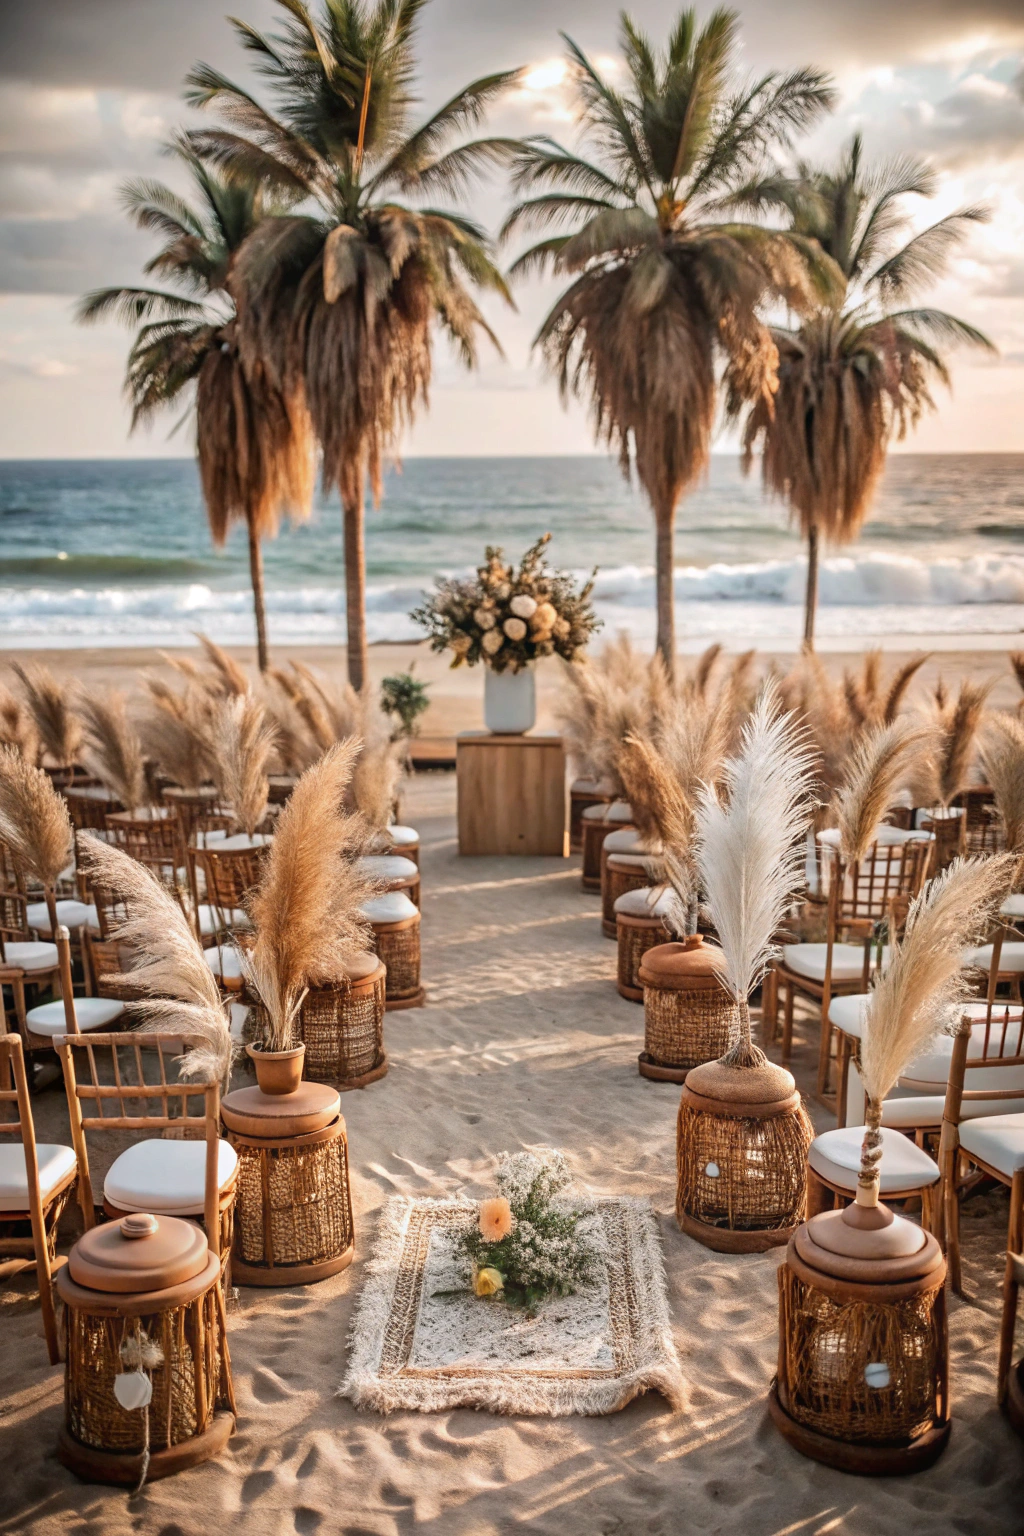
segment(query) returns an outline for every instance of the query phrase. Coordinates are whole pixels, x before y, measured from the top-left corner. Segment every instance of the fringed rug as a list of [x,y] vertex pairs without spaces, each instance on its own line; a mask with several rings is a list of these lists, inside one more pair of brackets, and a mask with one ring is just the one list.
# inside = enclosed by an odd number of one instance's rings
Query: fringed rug
[[663,1261],[655,1216],[647,1202],[629,1197],[597,1200],[593,1218],[604,1237],[600,1279],[575,1295],[546,1302],[533,1317],[509,1305],[454,1291],[466,1282],[457,1239],[477,1219],[477,1205],[461,1201],[413,1200],[399,1195],[386,1202],[351,1332],[348,1376],[339,1392],[361,1409],[435,1411],[466,1405],[505,1414],[594,1415],[613,1413],[647,1390],[658,1390],[675,1409],[683,1407],[683,1379],[671,1335]]

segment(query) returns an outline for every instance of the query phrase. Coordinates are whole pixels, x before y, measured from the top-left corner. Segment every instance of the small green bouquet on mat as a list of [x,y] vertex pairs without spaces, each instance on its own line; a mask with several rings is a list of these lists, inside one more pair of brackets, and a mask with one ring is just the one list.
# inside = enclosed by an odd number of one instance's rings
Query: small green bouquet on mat
[[441,578],[423,606],[409,616],[426,630],[433,650],[453,652],[452,668],[482,661],[496,672],[521,670],[539,657],[556,654],[572,662],[600,624],[591,605],[594,577],[580,588],[570,574],[550,569],[543,555],[551,534],[544,534],[526,553],[517,568],[504,560],[502,548],[487,546],[484,563],[472,579]]
[[472,1289],[476,1296],[503,1300],[530,1311],[551,1297],[571,1295],[594,1279],[600,1250],[596,1235],[590,1231],[593,1203],[567,1195],[572,1176],[563,1155],[547,1149],[538,1154],[527,1152],[501,1155],[496,1178],[498,1196],[480,1202],[478,1223],[463,1238],[464,1251],[472,1266]]

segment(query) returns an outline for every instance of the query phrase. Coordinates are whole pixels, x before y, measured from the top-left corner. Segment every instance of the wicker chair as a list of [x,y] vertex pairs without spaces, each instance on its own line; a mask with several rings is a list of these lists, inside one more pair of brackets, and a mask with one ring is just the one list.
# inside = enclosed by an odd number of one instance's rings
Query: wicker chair
[[262,833],[251,839],[242,834],[220,839],[204,838],[202,847],[194,851],[195,861],[204,874],[206,901],[197,905],[198,924],[201,940],[214,939],[219,941],[239,928],[248,928],[249,922],[244,905],[246,898],[259,882],[262,867],[269,850],[269,840]]
[[15,1119],[0,1118],[0,1135],[20,1137],[20,1146],[0,1141],[0,1278],[6,1278],[35,1266],[45,1338],[51,1364],[57,1364],[61,1356],[52,1290],[52,1275],[57,1266],[56,1243],[58,1222],[74,1188],[78,1170],[74,1149],[58,1144],[40,1144],[36,1142],[27,1077],[21,1040],[17,1035],[4,1034],[0,1036],[0,1106],[15,1105]]
[[[138,1211],[197,1219],[205,1230],[211,1251],[226,1258],[229,1253],[237,1161],[233,1148],[220,1138],[220,1082],[200,1079],[186,1082],[168,1076],[167,1059],[181,1055],[181,1034],[149,1033],[62,1035],[56,1041],[63,1068],[73,1140],[79,1171],[79,1199],[86,1231],[97,1223],[86,1133],[101,1131],[169,1131],[175,1139],[150,1136],[130,1146],[113,1161],[104,1180],[102,1210],[110,1220]],[[84,1056],[88,1067],[88,1079],[79,1082],[76,1056]],[[158,1081],[146,1080],[145,1061],[155,1062]],[[192,1113],[190,1103],[202,1100],[202,1113]],[[108,1065],[101,1075],[100,1062]]]
[[110,1027],[118,1022],[124,1014],[123,999],[89,996],[75,999],[74,993],[69,935],[65,927],[59,925],[55,941],[58,954],[60,995],[55,1001],[39,1004],[27,1011],[23,1031],[23,1044],[27,1054],[52,1052],[57,1035],[86,1033]]
[[26,919],[27,900],[22,893],[4,889],[0,894],[0,990],[10,989],[18,1030],[24,1035],[27,1017],[26,988],[52,987],[59,975],[60,964],[57,946],[53,942],[33,940]]
[[940,808],[931,810],[919,818],[920,829],[931,834],[935,841],[931,872],[933,876],[942,873],[955,858],[965,856],[967,849],[967,817],[962,807],[951,807],[947,809]]

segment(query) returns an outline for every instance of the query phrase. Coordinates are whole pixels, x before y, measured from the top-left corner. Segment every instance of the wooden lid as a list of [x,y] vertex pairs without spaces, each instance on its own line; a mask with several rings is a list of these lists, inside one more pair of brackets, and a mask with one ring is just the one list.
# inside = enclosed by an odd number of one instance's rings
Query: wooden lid
[[705,943],[703,934],[688,936],[685,941],[668,943],[652,947],[642,957],[638,975],[641,984],[664,990],[694,990],[717,989],[725,966],[724,954],[717,946]]
[[795,1092],[795,1080],[789,1072],[769,1061],[757,1066],[730,1066],[719,1060],[697,1066],[689,1072],[686,1085],[688,1090],[708,1099],[751,1105],[768,1105],[789,1099]]
[[324,1128],[337,1118],[340,1112],[340,1096],[337,1090],[327,1085],[303,1080],[295,1092],[279,1095],[267,1095],[255,1086],[242,1087],[227,1094],[221,1102],[221,1115],[226,1127],[243,1135],[274,1137],[303,1135]]
[[[796,1253],[810,1269],[835,1278],[860,1285],[871,1284],[886,1285],[933,1279],[938,1271],[944,1269],[944,1260],[938,1243],[932,1234],[920,1233],[923,1240],[915,1252],[883,1257],[837,1253],[816,1243],[810,1224],[803,1224],[793,1238]],[[842,1217],[842,1212],[828,1212],[830,1216]]]
[[812,1217],[808,1223],[808,1234],[814,1244],[832,1254],[864,1260],[907,1258],[920,1255],[925,1246],[926,1233],[918,1226],[901,1216],[897,1217],[883,1204],[872,1207],[860,1206],[855,1203],[842,1210],[826,1211]]
[[119,1294],[157,1291],[186,1282],[202,1272],[208,1263],[209,1249],[206,1235],[197,1224],[174,1217],[134,1213],[123,1218],[95,1227],[83,1235],[71,1250],[67,1266],[71,1279],[87,1290]]

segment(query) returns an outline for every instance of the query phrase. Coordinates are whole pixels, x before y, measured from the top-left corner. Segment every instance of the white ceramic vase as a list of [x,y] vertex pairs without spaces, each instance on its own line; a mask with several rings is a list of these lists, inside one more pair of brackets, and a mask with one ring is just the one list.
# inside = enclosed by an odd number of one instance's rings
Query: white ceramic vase
[[534,668],[530,665],[517,672],[507,669],[499,673],[485,665],[484,698],[484,716],[487,729],[495,734],[523,734],[534,726],[536,715],[536,702]]

